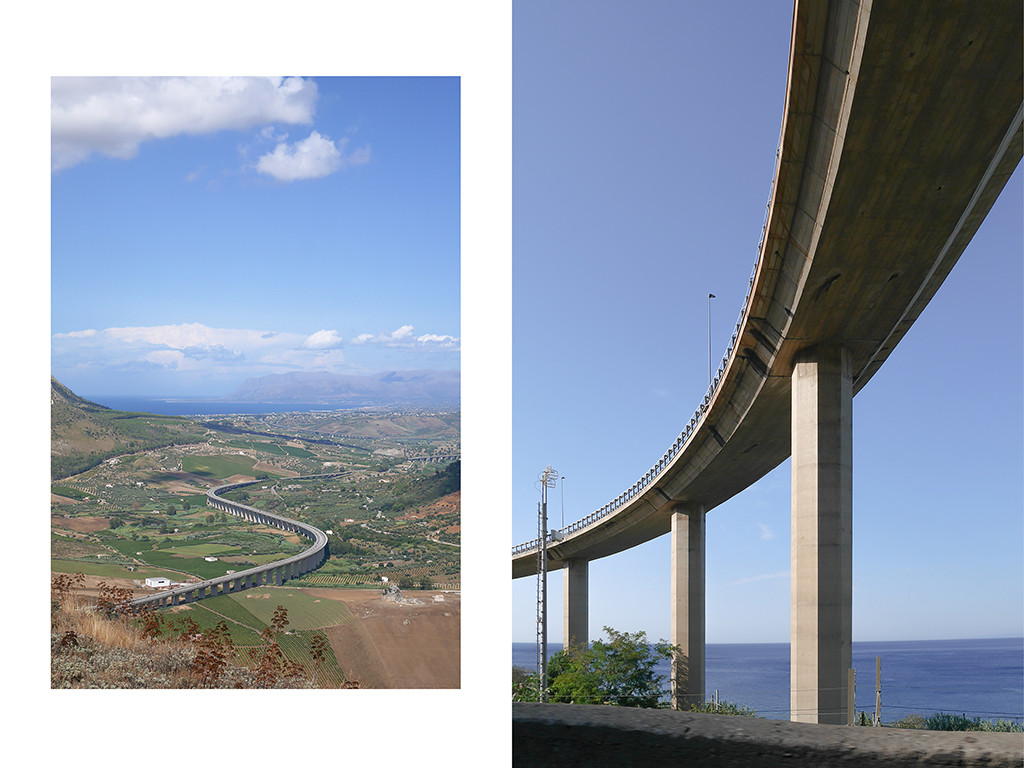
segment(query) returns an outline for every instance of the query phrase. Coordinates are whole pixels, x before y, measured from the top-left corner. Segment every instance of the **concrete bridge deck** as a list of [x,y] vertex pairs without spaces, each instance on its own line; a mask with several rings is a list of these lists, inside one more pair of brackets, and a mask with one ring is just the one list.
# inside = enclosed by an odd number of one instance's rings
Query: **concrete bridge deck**
[[[670,510],[679,503],[700,502],[708,511],[744,490],[787,459],[791,452],[791,375],[797,353],[816,344],[842,345],[848,352],[855,395],[874,376],[925,307],[972,238],[1021,158],[1021,3],[1003,0],[981,3],[905,3],[894,0],[866,2],[798,2],[795,13],[782,140],[767,228],[741,323],[731,341],[715,383],[677,439],[645,475],[615,499],[563,531],[564,539],[549,548],[549,568],[560,569],[568,558],[598,559],[670,532]],[[513,548],[513,579],[536,573],[536,540]]]
[[[318,568],[329,556],[327,535],[317,527],[221,497],[227,492],[266,481],[256,480],[219,486],[207,492],[207,504],[211,507],[251,521],[298,533],[311,541],[311,546],[296,555],[266,564],[200,582],[166,590],[134,599],[131,604],[134,609],[167,607],[196,601],[208,597],[236,592],[265,584],[281,584]],[[344,472],[290,478],[294,480],[340,477]]]
[[[642,477],[620,495],[544,543],[547,570],[564,568],[564,640],[587,641],[587,563],[672,532],[672,640],[689,660],[689,670],[675,677],[688,695],[703,696],[705,515],[792,456],[792,710],[794,717],[842,721],[852,622],[852,399],[880,369],[949,274],[1020,161],[1024,148],[1022,83],[1024,79],[1024,10],[1018,0],[915,2],[896,0],[800,0],[795,3],[782,134],[767,223],[743,312],[712,385],[675,441]],[[512,578],[534,575],[538,569],[539,540],[512,549]]]

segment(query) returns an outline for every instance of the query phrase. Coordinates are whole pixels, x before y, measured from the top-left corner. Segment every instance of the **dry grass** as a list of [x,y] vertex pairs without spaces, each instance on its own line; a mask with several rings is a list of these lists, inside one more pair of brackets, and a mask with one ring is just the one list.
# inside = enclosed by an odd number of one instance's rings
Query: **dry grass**
[[[227,629],[200,632],[194,622],[183,621],[177,631],[170,631],[166,617],[146,613],[140,627],[137,616],[123,611],[119,616],[112,613],[102,594],[98,605],[79,592],[85,577],[58,576],[53,582],[51,620],[51,688],[116,688],[303,688],[314,687],[306,677],[291,674],[286,667],[257,670],[232,662],[233,649],[223,641]],[[277,648],[271,637],[267,644]]]

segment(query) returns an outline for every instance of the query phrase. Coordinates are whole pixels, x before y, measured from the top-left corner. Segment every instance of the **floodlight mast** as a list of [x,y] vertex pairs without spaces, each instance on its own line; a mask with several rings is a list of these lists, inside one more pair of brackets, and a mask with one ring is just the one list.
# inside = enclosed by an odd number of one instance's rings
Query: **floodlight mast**
[[546,702],[547,662],[547,591],[546,586],[547,564],[547,489],[554,487],[557,481],[558,473],[549,464],[539,477],[541,500],[538,506],[538,537],[540,544],[538,548],[537,575],[537,657],[538,679],[538,696],[540,702]]

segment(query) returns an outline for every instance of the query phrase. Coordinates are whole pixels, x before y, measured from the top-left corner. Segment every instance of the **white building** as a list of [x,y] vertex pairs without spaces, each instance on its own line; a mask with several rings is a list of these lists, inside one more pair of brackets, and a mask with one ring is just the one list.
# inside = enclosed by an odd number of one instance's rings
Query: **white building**
[[171,586],[171,582],[170,579],[163,577],[150,577],[145,580],[146,586],[152,588],[162,588]]

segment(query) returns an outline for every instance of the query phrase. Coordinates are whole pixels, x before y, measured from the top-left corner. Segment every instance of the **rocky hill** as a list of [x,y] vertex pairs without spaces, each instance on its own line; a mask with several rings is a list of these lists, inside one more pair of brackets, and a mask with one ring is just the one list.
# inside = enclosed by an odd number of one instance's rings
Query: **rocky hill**
[[174,444],[196,442],[202,439],[205,431],[202,427],[187,419],[150,414],[116,411],[80,397],[51,376],[51,479],[65,478],[93,467],[112,456]]

